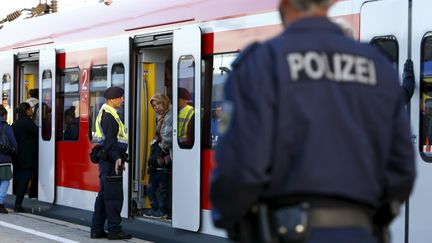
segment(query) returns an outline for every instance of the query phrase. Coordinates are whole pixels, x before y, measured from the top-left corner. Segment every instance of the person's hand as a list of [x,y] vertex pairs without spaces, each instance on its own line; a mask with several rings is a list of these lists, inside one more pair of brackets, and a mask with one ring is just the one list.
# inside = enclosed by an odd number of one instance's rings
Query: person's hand
[[121,171],[121,168],[124,172],[125,168],[124,165],[122,163],[121,158],[120,158],[116,160],[115,165],[115,172],[117,176],[120,168]]
[[410,79],[414,80],[414,76],[413,63],[411,59],[407,59],[407,60],[404,65],[403,77],[404,81],[406,79]]

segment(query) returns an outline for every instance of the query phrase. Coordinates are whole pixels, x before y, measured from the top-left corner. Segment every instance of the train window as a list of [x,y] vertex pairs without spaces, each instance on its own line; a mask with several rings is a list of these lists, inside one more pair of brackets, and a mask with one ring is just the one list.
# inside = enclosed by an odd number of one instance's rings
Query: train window
[[[121,63],[115,63],[117,64],[113,64],[111,74],[112,86],[121,87],[124,91],[125,89],[125,69],[123,64]],[[124,105],[117,109],[117,112],[121,120],[124,122],[124,109],[125,109]]]
[[59,140],[70,141],[77,141],[79,136],[79,128],[80,106],[79,84],[80,78],[79,68],[70,68],[68,69],[64,69],[60,74],[60,84],[58,88],[57,97],[59,104],[60,111],[64,111],[58,115],[62,115],[62,121],[58,124],[62,126],[58,131],[61,131],[61,135],[58,136]]
[[[52,74],[50,70],[44,70],[42,74],[42,110],[41,114],[42,118],[42,140],[47,141],[51,140],[51,136],[52,120]],[[40,111],[40,106],[39,109]]]
[[6,109],[8,113],[7,117],[7,121],[10,125],[13,121],[13,112],[10,106],[11,102],[11,75],[7,73],[8,74],[4,74],[2,80],[2,104]]
[[194,122],[195,102],[194,92],[195,88],[195,61],[193,56],[189,55],[179,57],[178,68],[178,104],[178,130],[177,128],[178,137],[177,137],[180,148],[187,149],[191,149],[194,144],[194,132],[195,126]]
[[89,121],[89,137],[92,142],[93,136],[95,133],[95,123],[97,115],[101,107],[105,101],[103,94],[107,87],[107,65],[101,66],[95,66],[91,68],[90,81],[90,98]]
[[397,38],[393,36],[384,36],[380,37],[376,37],[371,40],[371,44],[381,50],[384,55],[393,63],[397,71],[398,67],[399,53]]
[[420,136],[419,147],[420,153],[423,159],[428,162],[432,162],[432,153],[431,149],[432,141],[432,32],[431,34],[426,35],[422,41],[421,51],[421,62],[420,97],[420,121],[419,132]]
[[211,121],[210,136],[212,148],[216,146],[220,132],[227,128],[227,121],[226,117],[223,112],[224,90],[224,86],[227,79],[228,74],[230,73],[232,68],[231,65],[238,55],[238,53],[229,53],[225,54],[219,54],[213,56],[213,63],[212,86],[211,115]]

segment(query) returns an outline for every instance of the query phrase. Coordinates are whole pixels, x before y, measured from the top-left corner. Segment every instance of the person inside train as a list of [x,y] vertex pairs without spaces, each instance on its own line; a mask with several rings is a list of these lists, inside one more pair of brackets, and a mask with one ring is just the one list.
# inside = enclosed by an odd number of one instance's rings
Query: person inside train
[[178,136],[179,146],[182,148],[192,148],[194,141],[194,107],[189,104],[189,102],[191,99],[191,95],[189,91],[185,88],[180,87],[178,90],[178,106],[179,110],[178,119]]
[[33,89],[29,90],[29,97],[26,101],[31,107],[33,111],[33,113],[35,112],[35,108],[36,104],[40,103],[39,102],[38,97],[38,91],[39,93],[38,89]]
[[212,113],[211,128],[211,132],[212,144],[216,146],[217,142],[219,135],[219,126],[221,122],[222,118],[222,106],[219,102],[219,104],[217,104]]
[[150,100],[151,106],[157,114],[156,126],[156,130],[154,138],[151,144],[151,153],[148,161],[149,181],[147,188],[147,194],[150,200],[151,209],[144,211],[144,216],[152,218],[169,218],[168,216],[171,186],[170,179],[171,175],[172,137],[172,108],[168,96],[161,94],[155,94]]
[[25,101],[28,103],[29,103],[33,111],[32,119],[36,125],[37,127],[39,124],[39,118],[38,114],[39,104],[39,98],[38,100],[39,94],[39,90],[37,89],[32,89],[29,91],[29,95],[30,97]]
[[12,124],[13,120],[13,113],[11,108],[9,104],[9,97],[8,93],[4,92],[3,91],[2,100],[2,104],[3,106],[6,110],[8,114],[7,117],[7,122],[8,124]]
[[[18,118],[12,126],[18,145],[18,154],[14,165],[16,185],[16,199],[14,209],[15,212],[26,212],[22,206],[23,199],[28,187],[30,180],[36,172],[38,174],[38,128],[31,119],[33,113],[31,107],[27,102],[22,102],[16,109],[16,111]],[[32,182],[37,184],[37,181]]]
[[79,125],[79,118],[74,116],[76,116],[76,110],[75,106],[70,106],[65,112],[64,119],[65,125],[63,137],[64,140],[76,140],[78,139]]
[[11,126],[7,124],[7,111],[2,104],[0,107],[0,213],[7,214],[8,212],[4,206],[4,202],[12,175],[11,164],[12,166],[12,156],[14,156],[17,150],[17,143]]

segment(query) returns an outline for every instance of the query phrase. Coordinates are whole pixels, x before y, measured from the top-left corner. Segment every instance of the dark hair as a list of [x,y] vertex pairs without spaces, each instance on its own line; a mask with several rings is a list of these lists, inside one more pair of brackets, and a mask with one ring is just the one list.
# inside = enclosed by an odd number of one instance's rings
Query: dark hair
[[19,118],[26,115],[26,111],[32,108],[31,107],[28,102],[24,102],[20,104],[15,110],[15,111],[18,115],[18,119]]
[[34,98],[38,98],[38,93],[39,95],[38,89],[31,89],[29,92],[29,96]]
[[2,117],[6,115],[7,115],[8,112],[7,112],[6,108],[2,105],[0,105],[0,117]]

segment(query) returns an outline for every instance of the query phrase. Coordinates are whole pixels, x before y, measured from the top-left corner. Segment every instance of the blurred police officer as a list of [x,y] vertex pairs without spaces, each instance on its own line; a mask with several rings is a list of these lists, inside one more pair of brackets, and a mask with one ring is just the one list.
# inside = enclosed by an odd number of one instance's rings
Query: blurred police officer
[[[107,238],[112,240],[121,239],[130,239],[132,236],[123,232],[120,225],[121,221],[121,213],[123,202],[123,197],[122,172],[124,168],[122,156],[127,150],[127,139],[123,123],[117,113],[117,109],[121,107],[124,100],[123,98],[124,90],[118,87],[110,87],[105,91],[104,96],[108,101],[102,105],[97,117],[95,124],[96,132],[95,136],[102,146],[99,156],[100,190],[95,202],[95,210],[93,216],[91,230],[91,238]],[[106,219],[108,226],[108,235],[104,230],[104,225]]]
[[215,225],[227,229],[246,229],[238,226],[249,213],[261,212],[259,207],[251,206],[258,201],[263,201],[269,211],[269,222],[245,222],[253,228],[251,234],[269,224],[272,231],[271,240],[286,242],[297,240],[304,242],[375,242],[372,232],[372,217],[378,209],[392,201],[403,201],[408,198],[412,188],[415,175],[414,161],[408,121],[403,108],[404,97],[398,84],[398,76],[390,62],[374,48],[357,43],[344,35],[341,29],[326,17],[331,0],[281,0],[279,7],[285,30],[282,34],[263,44],[255,44],[246,49],[233,64],[233,69],[225,88],[227,102],[226,107],[231,107],[230,124],[227,131],[221,138],[216,151],[216,167],[212,174],[211,198],[214,208],[212,212]]

